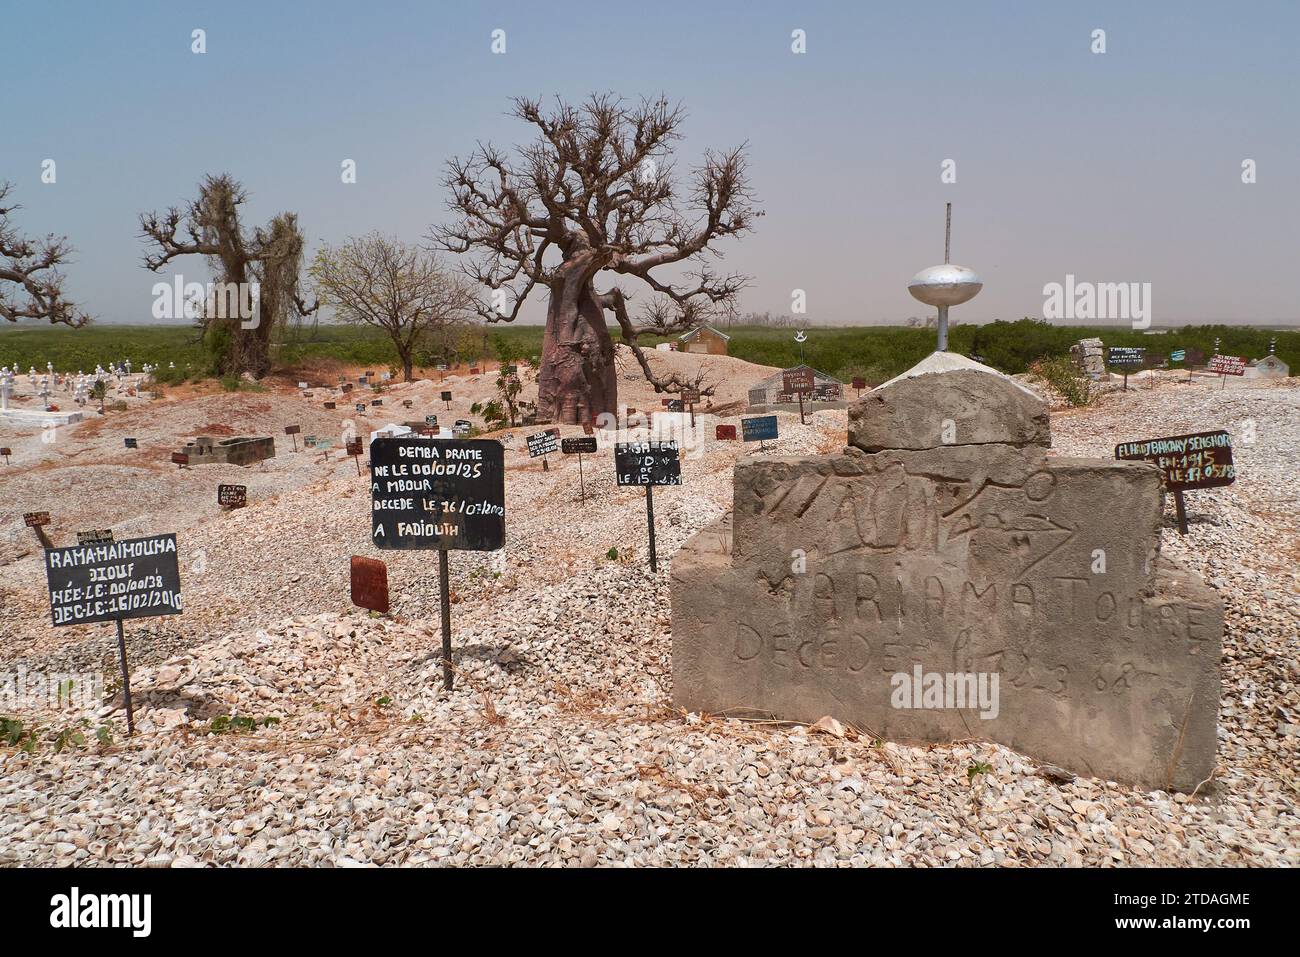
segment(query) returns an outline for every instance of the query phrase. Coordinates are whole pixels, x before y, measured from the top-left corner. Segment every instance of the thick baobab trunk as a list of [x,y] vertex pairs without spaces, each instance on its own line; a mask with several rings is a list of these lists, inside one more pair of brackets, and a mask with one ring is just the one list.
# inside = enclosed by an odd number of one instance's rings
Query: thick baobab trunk
[[584,424],[603,413],[617,414],[617,389],[613,344],[606,325],[604,310],[598,305],[589,276],[576,270],[573,274],[552,284],[538,380],[538,417],[560,424]]

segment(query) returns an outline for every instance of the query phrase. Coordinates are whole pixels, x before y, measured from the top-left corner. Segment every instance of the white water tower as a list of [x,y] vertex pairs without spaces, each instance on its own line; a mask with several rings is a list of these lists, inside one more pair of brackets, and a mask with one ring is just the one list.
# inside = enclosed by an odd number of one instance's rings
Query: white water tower
[[950,264],[951,202],[946,205],[945,259],[943,264],[926,268],[915,275],[909,283],[908,288],[913,297],[925,304],[938,307],[937,351],[947,351],[948,341],[948,307],[970,301],[982,288],[983,282],[974,271],[967,267]]

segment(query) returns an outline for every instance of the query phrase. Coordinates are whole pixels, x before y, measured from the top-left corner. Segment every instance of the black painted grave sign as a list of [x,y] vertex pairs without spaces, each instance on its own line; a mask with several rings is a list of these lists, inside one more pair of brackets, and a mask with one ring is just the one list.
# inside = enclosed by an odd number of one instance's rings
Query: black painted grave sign
[[640,485],[646,488],[647,515],[650,565],[652,572],[657,572],[653,507],[653,487],[657,485],[681,485],[681,462],[677,441],[660,442],[616,443],[615,450],[617,484],[621,486]]
[[372,539],[380,549],[440,549],[488,551],[504,547],[504,447],[494,440],[429,440],[402,436],[378,438],[371,442],[370,461],[372,484]]
[[582,455],[597,452],[597,441],[594,436],[581,436],[583,437],[562,438],[561,443],[561,449],[564,454],[569,455],[576,454],[578,457],[580,485],[580,499],[585,504],[585,481],[583,473],[583,466]]
[[377,438],[370,445],[372,508],[372,542],[379,549],[438,549],[439,557],[444,688],[452,689],[450,601],[448,550],[492,551],[504,547],[505,519],[504,482],[504,446],[493,440],[430,440],[404,436]]
[[1186,535],[1187,527],[1183,495],[1184,491],[1226,486],[1235,482],[1235,467],[1232,456],[1231,437],[1225,429],[1123,443],[1115,446],[1115,459],[1148,461],[1158,466],[1165,488],[1174,494],[1180,532]]
[[220,507],[228,509],[234,509],[246,507],[247,501],[247,489],[246,485],[219,484],[217,491],[217,500]]
[[116,622],[124,698],[127,713],[128,733],[134,733],[133,714],[123,619],[182,614],[181,586],[175,533],[114,542],[45,549],[45,561],[53,624],[58,627],[112,621]]

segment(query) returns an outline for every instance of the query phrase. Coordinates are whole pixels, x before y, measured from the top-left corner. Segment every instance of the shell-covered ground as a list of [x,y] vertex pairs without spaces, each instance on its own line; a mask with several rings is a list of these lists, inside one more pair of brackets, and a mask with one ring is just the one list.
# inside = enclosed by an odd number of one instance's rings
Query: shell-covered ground
[[[369,543],[369,485],[337,441],[349,416],[357,432],[434,412],[452,420],[491,394],[494,373],[386,387],[383,407],[350,417],[351,401],[327,389],[175,395],[62,429],[49,441],[37,430],[0,432],[13,463],[0,469],[0,670],[102,674],[110,699],[80,723],[66,712],[0,713],[39,730],[34,750],[0,744],[0,864],[378,864],[1275,865],[1300,863],[1300,703],[1300,385],[1200,380],[1106,393],[1092,408],[1053,412],[1054,452],[1110,457],[1115,442],[1222,427],[1232,431],[1239,479],[1231,487],[1189,495],[1190,535],[1166,528],[1163,549],[1221,591],[1227,608],[1218,766],[1212,783],[1192,797],[1079,778],[1067,782],[1003,747],[973,742],[919,749],[872,741],[828,720],[812,728],[721,720],[672,709],[667,568],[685,539],[730,508],[732,465],[753,447],[713,440],[715,424],[739,422],[733,403],[768,369],[712,358],[726,390],[698,419],[680,486],[655,492],[659,573],[648,571],[644,493],[615,486],[610,448],[583,458],[584,501],[574,457],[527,458],[521,428],[507,438],[507,545],[501,552],[451,555],[456,689],[442,690],[436,565],[430,553],[377,552]],[[79,529],[112,528],[118,538],[176,531],[180,545],[185,614],[127,622],[138,734],[127,739],[117,686],[116,637],[111,625],[52,628],[38,542],[21,515],[48,509],[54,543],[69,544]],[[168,456],[187,436],[275,434],[279,453],[260,466],[173,467]],[[844,445],[844,411],[782,416],[773,454],[831,452]],[[393,614],[376,618],[349,604],[349,555],[388,561]],[[249,507],[222,513],[215,501],[217,483],[247,484]],[[630,405],[659,406],[630,366],[620,380]],[[310,433],[335,439],[330,453],[302,450],[301,439]],[[283,429],[302,425],[296,454]]]

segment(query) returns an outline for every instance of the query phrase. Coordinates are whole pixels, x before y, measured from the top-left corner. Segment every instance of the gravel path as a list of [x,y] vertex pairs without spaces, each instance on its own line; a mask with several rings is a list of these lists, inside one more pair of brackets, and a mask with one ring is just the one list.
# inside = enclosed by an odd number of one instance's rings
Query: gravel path
[[[6,503],[50,509],[78,527],[180,532],[186,615],[137,622],[130,635],[139,732],[128,742],[120,711],[107,706],[92,723],[112,727],[113,744],[0,752],[0,863],[217,864],[420,864],[1231,865],[1300,864],[1297,813],[1300,659],[1300,387],[1237,384],[1220,393],[1217,382],[1108,394],[1096,408],[1053,414],[1055,452],[1111,457],[1115,442],[1220,427],[1233,431],[1239,479],[1231,488],[1189,494],[1192,530],[1184,540],[1170,526],[1163,547],[1222,591],[1228,606],[1218,776],[1194,798],[1080,778],[1065,783],[1009,749],[976,742],[916,749],[861,739],[830,721],[813,728],[749,724],[678,713],[671,708],[667,564],[686,538],[731,506],[731,470],[741,445],[709,441],[684,463],[684,486],[655,492],[660,573],[647,570],[644,494],[614,486],[611,451],[585,457],[586,503],[579,502],[576,460],[552,455],[550,472],[521,453],[523,430],[507,445],[507,547],[496,554],[455,553],[451,562],[457,690],[441,690],[436,565],[426,554],[373,551],[368,542],[368,491],[350,459],[319,466],[308,453],[278,456],[263,469],[146,469],[118,462],[55,469],[39,496],[26,487],[35,463],[0,479]],[[40,563],[20,518],[1,529],[2,667],[116,669],[108,626],[52,630]],[[174,414],[217,422],[246,413],[268,431],[307,414],[290,400],[235,394],[178,402]],[[395,614],[385,619],[359,613],[347,603],[347,558],[354,553],[388,560]],[[775,454],[831,452],[843,443],[843,411],[783,417]],[[218,481],[248,483],[250,508],[223,515],[212,500]],[[116,457],[121,432],[71,441],[64,453]],[[259,720],[256,732],[209,733],[211,719],[232,714]],[[160,434],[177,423],[154,414]],[[699,417],[706,436],[719,419]]]

